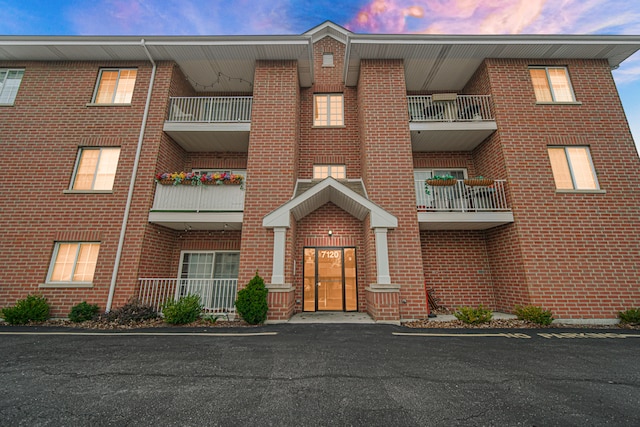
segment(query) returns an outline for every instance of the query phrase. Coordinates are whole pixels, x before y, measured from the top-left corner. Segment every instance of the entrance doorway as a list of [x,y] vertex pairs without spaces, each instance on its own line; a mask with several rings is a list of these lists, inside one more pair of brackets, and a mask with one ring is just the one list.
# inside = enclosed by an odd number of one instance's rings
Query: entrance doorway
[[356,263],[355,248],[343,247],[322,247],[318,248],[304,248],[304,272],[303,311],[307,312],[320,311],[357,311],[357,296]]

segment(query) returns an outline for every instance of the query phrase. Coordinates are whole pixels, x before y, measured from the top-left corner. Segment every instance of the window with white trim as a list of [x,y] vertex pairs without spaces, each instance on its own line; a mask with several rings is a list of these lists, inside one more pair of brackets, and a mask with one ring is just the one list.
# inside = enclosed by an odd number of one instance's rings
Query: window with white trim
[[346,179],[346,165],[313,165],[313,179],[324,179],[330,176],[336,179]]
[[238,279],[240,252],[206,251],[186,251],[182,253],[180,278],[185,279]]
[[118,163],[120,152],[120,147],[87,147],[80,149],[73,180],[72,190],[112,190]]
[[130,104],[132,97],[137,74],[137,69],[101,69],[98,79],[93,101],[96,104]]
[[96,242],[56,242],[54,251],[47,278],[47,283],[67,283],[71,284],[80,283],[91,283],[93,280],[99,252],[100,243]]
[[572,190],[598,190],[599,186],[590,154],[589,148],[585,146],[565,146],[563,147],[548,147],[548,151],[555,182],[557,189]]
[[344,123],[344,119],[343,94],[314,94],[314,126],[342,126]]
[[566,67],[530,67],[530,73],[537,101],[540,102],[575,102],[575,98]]
[[24,69],[0,69],[0,105],[13,105],[24,74]]

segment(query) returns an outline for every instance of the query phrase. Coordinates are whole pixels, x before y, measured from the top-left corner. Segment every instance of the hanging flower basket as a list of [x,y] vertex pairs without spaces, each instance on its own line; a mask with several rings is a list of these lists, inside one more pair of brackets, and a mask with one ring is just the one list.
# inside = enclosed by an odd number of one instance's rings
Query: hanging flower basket
[[494,181],[493,179],[479,178],[475,178],[471,179],[466,179],[464,180],[464,184],[468,186],[488,186],[493,185]]
[[427,178],[426,183],[431,186],[452,186],[456,184],[457,183],[457,179],[453,178],[450,179],[428,179]]

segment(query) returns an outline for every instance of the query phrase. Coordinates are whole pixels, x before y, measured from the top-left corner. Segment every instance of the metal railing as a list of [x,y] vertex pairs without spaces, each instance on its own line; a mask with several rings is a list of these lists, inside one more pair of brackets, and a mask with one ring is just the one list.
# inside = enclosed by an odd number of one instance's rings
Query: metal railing
[[231,97],[174,97],[170,98],[170,105],[167,120],[169,122],[214,123],[243,122],[251,122],[252,96],[233,96]]
[[463,180],[458,180],[455,185],[445,186],[440,186],[428,185],[425,180],[415,180],[415,186],[418,212],[434,212],[441,211],[464,212],[499,211],[508,211],[512,210],[508,207],[505,189],[505,180],[495,180],[492,186],[471,186],[465,185]]
[[420,95],[418,96],[407,96],[410,120],[414,122],[435,122],[472,121],[492,121],[494,119],[491,107],[491,95],[457,95],[445,100],[434,100],[434,96],[430,95]]
[[179,299],[187,295],[199,295],[204,313],[217,314],[235,314],[235,302],[237,295],[237,279],[188,279],[166,278],[139,278],[139,301],[144,304],[150,305],[160,312],[164,303],[173,299]]
[[152,211],[184,211],[188,212],[217,211],[243,211],[244,207],[244,199],[245,193],[240,185],[163,185],[159,183],[156,186],[156,191]]

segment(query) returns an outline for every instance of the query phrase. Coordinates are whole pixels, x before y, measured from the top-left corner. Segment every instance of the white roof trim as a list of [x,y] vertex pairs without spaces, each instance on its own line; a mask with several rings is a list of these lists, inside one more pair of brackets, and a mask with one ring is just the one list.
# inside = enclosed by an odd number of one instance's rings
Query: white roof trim
[[[328,177],[301,195],[292,199],[267,215],[263,219],[263,226],[268,228],[283,227],[290,227],[290,222],[291,214],[300,215],[297,219],[301,219],[312,211],[317,209],[329,200],[353,215],[356,211],[349,212],[349,208],[344,206],[339,206],[342,204],[339,196],[343,196],[355,204],[359,211],[364,210],[370,215],[370,228],[396,228],[398,224],[397,218],[366,198],[358,194],[332,177]],[[296,208],[301,208],[306,207],[301,211],[296,213]]]

